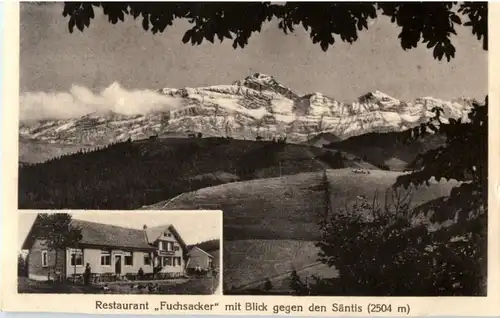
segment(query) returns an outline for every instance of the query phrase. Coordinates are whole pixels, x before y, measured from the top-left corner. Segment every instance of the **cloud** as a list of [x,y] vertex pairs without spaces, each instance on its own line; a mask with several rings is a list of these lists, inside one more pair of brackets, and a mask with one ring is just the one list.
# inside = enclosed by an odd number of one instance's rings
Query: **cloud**
[[80,117],[90,113],[113,111],[120,114],[129,115],[145,114],[156,111],[169,110],[181,107],[181,99],[163,95],[155,91],[149,90],[127,90],[123,88],[116,82],[97,94],[93,93],[91,90],[83,86],[73,85],[69,92],[57,92],[53,93],[41,92],[32,92],[22,93],[20,97],[20,121],[30,121],[52,119],[67,119]]

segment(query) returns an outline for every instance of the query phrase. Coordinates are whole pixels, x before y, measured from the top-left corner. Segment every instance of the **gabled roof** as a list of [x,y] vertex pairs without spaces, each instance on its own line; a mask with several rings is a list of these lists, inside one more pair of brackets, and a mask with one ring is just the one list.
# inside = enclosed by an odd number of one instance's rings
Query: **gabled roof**
[[209,257],[213,258],[213,256],[207,252],[197,246],[194,246],[189,250],[189,254],[193,249],[197,249],[205,254]]
[[82,228],[83,239],[79,242],[83,244],[100,245],[118,247],[125,247],[141,249],[152,249],[153,247],[149,244],[146,236],[144,230],[128,228],[111,225],[79,220],[72,220],[72,225]]
[[181,246],[181,247],[186,254],[188,251],[188,249],[186,244],[178,232],[172,224],[165,224],[167,225],[162,225],[149,228],[147,228],[145,232],[146,232],[147,238],[149,244],[152,244],[158,240],[166,230],[168,230],[173,234],[177,241]]
[[[79,244],[90,245],[104,247],[111,247],[148,250],[156,249],[149,244],[144,230],[128,228],[106,224],[74,219],[71,222],[72,225],[81,229],[82,238]],[[37,220],[36,218],[23,244],[22,249],[29,249],[33,243],[32,231],[36,224]]]

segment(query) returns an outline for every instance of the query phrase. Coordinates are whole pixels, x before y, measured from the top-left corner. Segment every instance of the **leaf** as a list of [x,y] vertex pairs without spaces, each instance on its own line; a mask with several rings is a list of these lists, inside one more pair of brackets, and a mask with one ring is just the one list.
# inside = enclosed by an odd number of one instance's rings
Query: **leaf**
[[217,30],[216,34],[221,43],[223,42],[224,38],[224,36],[218,31]]
[[[224,37],[233,38],[228,33],[244,34],[245,41],[234,41],[234,47],[245,47],[253,33],[261,31],[263,23],[276,18],[279,22],[279,27],[287,34],[295,32],[295,25],[302,25],[308,33],[313,43],[319,45],[323,51],[328,50],[334,41],[329,35],[333,33],[338,35],[342,41],[352,43],[358,40],[358,31],[368,29],[368,19],[377,18],[377,8],[401,29],[398,35],[403,50],[409,50],[423,43],[429,48],[434,48],[432,52],[435,59],[441,60],[445,55],[448,61],[455,57],[456,53],[449,37],[456,33],[453,24],[463,24],[457,12],[469,18],[463,25],[471,28],[472,32],[483,45],[484,50],[488,49],[487,29],[488,9],[486,2],[473,3],[467,2],[460,4],[456,10],[453,3],[401,3],[397,2],[377,3],[287,3],[280,5],[263,2],[248,3],[236,5],[232,3],[219,3],[209,6],[189,2],[181,3],[94,2],[90,3],[66,2],[62,14],[65,18],[69,16],[68,27],[71,33],[75,25],[80,29],[90,26],[94,17],[93,6],[101,6],[110,23],[114,24],[125,19],[125,15],[131,15],[135,18],[140,15],[147,16],[154,13],[155,19],[149,18],[153,28],[146,27],[146,21],[143,20],[143,29],[152,33],[163,32],[168,25],[172,25],[173,19],[185,19],[191,25],[201,24],[201,31],[207,23],[218,21],[216,30],[207,31],[201,41],[207,40],[212,42],[215,35],[222,41]],[[77,18],[75,12],[83,7],[83,16]],[[194,44],[199,44],[199,38],[195,38]]]
[[68,24],[68,28],[70,33],[73,33],[74,27],[75,25],[75,21],[73,17],[71,17]]
[[329,44],[328,42],[322,41],[321,41],[320,45],[322,50],[325,52],[328,50]]
[[436,133],[440,130],[437,128],[436,127],[436,126],[431,123],[429,123],[428,122],[427,127],[435,133]]
[[455,14],[451,14],[450,16],[450,20],[457,24],[461,24],[462,23],[460,17]]
[[[149,27],[149,15],[144,15],[143,18],[142,22],[142,26],[145,31],[148,31]],[[184,38],[182,39],[183,43],[185,43],[188,41],[184,42]]]
[[214,33],[210,32],[211,33],[205,34],[205,37],[209,42],[214,43]]
[[226,30],[222,30],[221,32],[224,37],[230,39],[232,39],[232,35],[231,34],[229,31],[230,30],[224,29]]
[[192,33],[195,32],[191,29],[187,31],[186,31],[182,39],[182,42],[185,43],[189,42],[192,37]]

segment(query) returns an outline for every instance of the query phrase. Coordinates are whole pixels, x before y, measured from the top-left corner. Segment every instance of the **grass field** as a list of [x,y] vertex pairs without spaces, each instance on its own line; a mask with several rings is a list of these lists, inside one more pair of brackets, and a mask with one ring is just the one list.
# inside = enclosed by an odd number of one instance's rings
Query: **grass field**
[[219,281],[219,277],[184,279],[156,282],[159,286],[158,291],[150,292],[146,289],[142,289],[132,288],[132,283],[122,284],[108,284],[108,290],[103,290],[101,286],[92,285],[88,286],[57,283],[53,283],[45,281],[36,281],[23,277],[18,277],[18,293],[32,293],[79,294],[167,294],[190,295],[212,295],[218,287]]
[[315,242],[308,241],[288,240],[234,240],[234,241],[224,241],[224,275],[223,273],[224,284],[237,288],[243,285],[252,283],[261,279],[270,278],[286,273],[294,269],[299,269],[316,262],[318,250],[315,246]]
[[207,278],[191,279],[184,283],[173,285],[165,285],[160,287],[160,293],[163,294],[191,295],[211,295],[215,293],[218,287],[219,283],[219,277],[213,277],[211,278]]
[[102,289],[98,286],[88,286],[65,284],[61,284],[53,283],[45,281],[37,281],[29,279],[25,277],[18,277],[18,293],[44,293],[67,294],[71,293],[80,294],[97,294],[102,293]]
[[[278,178],[272,178],[233,183],[205,188],[192,192],[183,194],[170,201],[165,208],[166,201],[150,206],[143,209],[222,209],[224,221],[224,240],[270,239],[275,240],[300,240],[313,241],[318,239],[318,216],[325,211],[325,194],[322,171],[314,173],[304,173]],[[385,192],[395,181],[399,173],[395,172],[376,170],[367,175],[354,173],[349,169],[337,169],[326,172],[330,189],[330,208],[334,212],[357,200],[360,195],[366,195],[368,202],[377,191],[381,207],[384,207]],[[450,190],[457,183],[451,182],[437,184],[432,184],[428,187],[420,187],[414,191],[411,207],[415,207],[436,198],[448,195]]]

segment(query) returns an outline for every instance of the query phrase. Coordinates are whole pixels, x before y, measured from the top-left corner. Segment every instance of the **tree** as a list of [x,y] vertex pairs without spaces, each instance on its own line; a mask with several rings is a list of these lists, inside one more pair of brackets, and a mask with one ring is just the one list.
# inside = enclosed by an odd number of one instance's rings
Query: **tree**
[[[481,230],[485,226],[483,217],[465,221],[459,225],[449,227],[430,232],[424,224],[415,226],[406,217],[404,211],[396,212],[396,206],[391,207],[392,213],[376,213],[376,203],[371,206],[353,204],[352,210],[334,214],[329,217],[322,218],[321,231],[321,240],[316,244],[320,249],[319,260],[325,264],[338,270],[340,274],[337,278],[316,279],[316,283],[311,286],[312,294],[327,296],[484,296],[486,292],[485,284],[487,263],[486,252],[486,233]],[[364,220],[361,216],[368,213],[373,216]]]
[[269,278],[266,278],[264,285],[264,290],[267,292],[271,291],[273,287],[272,283]]
[[163,32],[177,19],[186,19],[192,27],[183,34],[182,42],[198,45],[206,40],[213,43],[216,36],[221,43],[224,39],[233,40],[233,48],[244,48],[254,32],[260,32],[263,24],[274,19],[279,21],[278,27],[286,34],[294,32],[296,27],[301,25],[308,32],[313,43],[318,43],[324,52],[338,40],[345,42],[352,43],[358,40],[358,32],[369,29],[369,19],[375,19],[380,15],[389,17],[400,29],[399,37],[402,49],[406,50],[414,48],[421,44],[426,44],[427,48],[432,48],[434,57],[440,59],[446,57],[448,61],[455,56],[455,48],[450,37],[456,33],[455,25],[463,25],[469,27],[474,35],[481,41],[486,51],[488,46],[487,2],[359,2],[345,3],[329,2],[319,3],[297,2],[287,2],[283,4],[273,4],[269,2],[208,3],[200,2],[164,2],[160,3],[138,2],[66,2],[62,15],[68,18],[68,30],[73,33],[75,27],[82,32],[91,25],[91,20],[95,17],[94,8],[100,7],[113,25],[124,20],[126,16],[141,18],[143,29],[154,34]]
[[58,253],[65,250],[69,247],[75,247],[82,238],[81,229],[71,224],[72,216],[67,213],[41,213],[37,215],[34,228],[32,232],[33,237],[45,241],[44,243],[48,250],[55,252],[55,260],[53,269],[56,273],[59,265],[58,263],[59,257]]
[[488,183],[488,167],[487,163],[488,155],[488,97],[483,104],[475,102],[471,111],[468,115],[467,121],[451,119],[444,123],[440,116],[443,109],[437,108],[433,109],[435,116],[428,122],[408,131],[408,139],[422,138],[432,133],[442,134],[446,136],[446,144],[441,147],[428,151],[418,156],[416,160],[420,161],[421,168],[416,170],[409,174],[400,176],[395,185],[407,187],[411,184],[418,186],[424,184],[428,184],[430,179],[435,177],[436,181],[453,179],[463,183],[452,190],[450,198],[436,216],[442,219],[455,217],[455,215],[450,215],[444,212],[450,211],[456,213],[459,221],[464,221],[479,214],[485,213],[487,201]]
[[26,258],[25,258],[20,254],[19,253],[17,262],[18,266],[18,275],[19,277],[23,277],[26,276],[27,272],[27,263]]
[[292,270],[291,274],[290,275],[290,287],[293,292],[298,295],[305,295],[308,293],[308,289],[306,284],[301,280],[296,270]]

